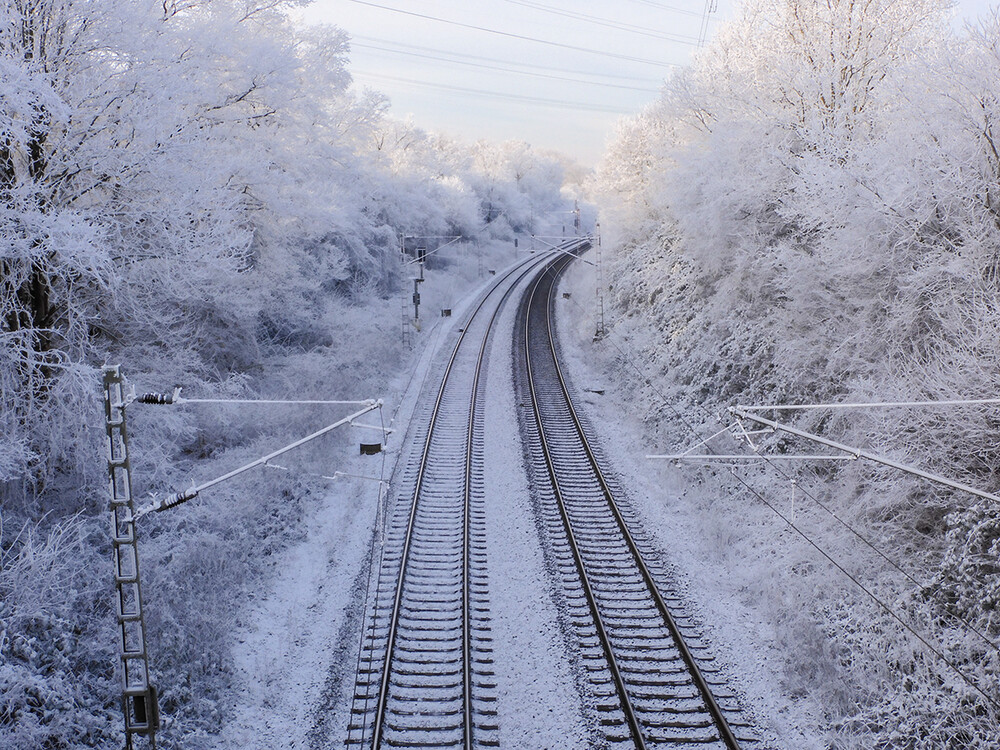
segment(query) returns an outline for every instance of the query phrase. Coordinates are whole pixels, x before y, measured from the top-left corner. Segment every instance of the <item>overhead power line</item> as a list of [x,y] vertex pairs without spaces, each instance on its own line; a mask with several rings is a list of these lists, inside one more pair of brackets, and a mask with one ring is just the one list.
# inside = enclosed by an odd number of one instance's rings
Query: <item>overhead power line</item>
[[[365,46],[357,41],[368,43],[368,48],[379,49],[391,49],[396,48],[400,51],[414,51],[427,54],[441,55],[460,64],[465,60],[480,63],[489,63],[523,69],[527,72],[537,72],[538,66],[532,63],[520,62],[516,60],[487,57],[478,54],[472,55],[450,50],[411,44],[357,34],[351,34],[351,46]],[[662,76],[655,81],[650,76],[625,75],[602,71],[598,72],[557,67],[546,65],[545,69],[549,72],[576,76],[659,85],[662,80]]]
[[356,4],[414,17],[497,35],[569,50],[622,60],[668,68],[678,68],[680,64],[620,54],[592,48],[576,46],[504,31],[415,12],[392,7],[364,0],[348,0]]
[[685,35],[658,32],[635,25],[589,15],[574,11],[568,11],[528,0],[505,0],[509,3],[597,25],[605,28],[609,28],[637,34],[648,37],[694,46],[698,45],[698,38]]
[[649,0],[631,0],[632,2],[654,8],[691,16],[700,18],[702,13],[683,8]]
[[705,5],[701,22],[697,46],[703,47],[707,40],[711,14],[715,13],[718,7],[717,0],[705,0]]
[[442,62],[452,65],[457,64],[476,68],[532,77],[601,87],[635,91],[654,95],[658,92],[654,86],[642,87],[596,81],[589,81],[580,79],[528,70],[518,70],[514,68],[446,57],[432,54],[391,49],[384,47],[362,43],[353,43],[353,47],[378,51],[396,55],[400,55]]
[[501,93],[444,84],[431,83],[412,79],[381,74],[358,72],[358,75],[376,79],[404,83],[411,85],[494,99],[499,98],[537,105],[543,107],[617,114],[628,114],[624,108],[609,107],[590,103],[571,102],[531,96]]

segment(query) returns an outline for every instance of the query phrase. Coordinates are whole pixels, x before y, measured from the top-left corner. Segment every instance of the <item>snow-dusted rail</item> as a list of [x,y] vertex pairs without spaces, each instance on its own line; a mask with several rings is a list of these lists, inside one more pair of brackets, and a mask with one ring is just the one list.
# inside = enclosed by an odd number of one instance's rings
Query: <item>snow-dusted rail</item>
[[554,259],[550,272],[538,275],[522,312],[523,361],[519,367],[522,388],[534,411],[525,424],[540,510],[559,576],[566,590],[563,597],[579,639],[579,652],[605,741],[614,747],[737,748],[756,744],[741,717],[736,700],[721,681],[693,624],[680,611],[680,603],[649,544],[638,535],[636,522],[626,504],[618,502],[600,466],[573,403],[558,360],[551,316],[556,276],[570,259]]
[[404,473],[387,531],[358,671],[346,745],[350,747],[474,748],[499,745],[485,558],[485,529],[482,480],[483,440],[481,375],[490,334],[501,309],[521,280],[546,261],[535,256],[509,271],[494,283],[468,318],[447,364],[433,407],[423,420],[422,455]]

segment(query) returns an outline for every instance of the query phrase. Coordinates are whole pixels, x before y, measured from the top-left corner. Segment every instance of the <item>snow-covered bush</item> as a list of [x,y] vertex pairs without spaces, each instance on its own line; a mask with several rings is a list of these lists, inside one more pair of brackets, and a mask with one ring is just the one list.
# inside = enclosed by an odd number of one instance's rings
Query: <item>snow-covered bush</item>
[[113,672],[115,633],[101,574],[105,568],[103,526],[75,517],[55,524],[46,532],[40,532],[29,522],[15,529],[0,516],[0,745],[15,750],[44,747],[85,748],[111,746],[118,724],[119,680]]
[[[619,240],[610,278],[623,332],[638,337],[641,316],[650,320],[656,339],[635,351],[649,371],[663,374],[660,388],[710,422],[733,403],[943,400],[993,398],[1000,359],[995,333],[1000,324],[997,254],[995,119],[1000,93],[995,77],[1000,28],[995,16],[960,40],[948,28],[947,3],[928,0],[811,3],[798,0],[751,0],[688,69],[669,79],[659,102],[622,126],[598,173],[597,186],[609,204],[601,221]],[[988,601],[994,567],[984,562],[996,509],[979,508],[973,498],[876,467],[803,470],[814,486],[832,483],[831,508],[923,581],[938,581],[931,591],[873,570],[866,578],[874,591],[946,646],[947,655],[992,698],[983,698],[926,648],[895,654],[913,639],[883,611],[853,594],[844,608],[814,607],[786,621],[793,631],[800,616],[819,623],[842,653],[852,654],[838,669],[851,694],[829,708],[845,746],[938,747],[948,732],[967,731],[966,747],[989,747],[987,727],[996,717],[996,663],[978,640],[952,635],[969,629],[953,613],[995,639],[993,615],[975,600]],[[800,427],[996,492],[1000,462],[992,412],[979,408],[807,413],[795,418]],[[845,529],[829,517],[818,526],[826,545],[841,544]],[[874,695],[867,694],[864,678],[889,664]],[[888,719],[904,705],[910,721],[900,730]],[[667,426],[678,442],[692,439],[684,424]],[[792,581],[807,591],[818,585],[817,574]],[[891,635],[871,637],[861,621]],[[748,536],[746,554],[762,554]]]
[[[406,355],[399,342],[400,235],[461,236],[470,242],[532,227],[532,211],[548,212],[561,203],[558,161],[522,145],[460,144],[391,119],[384,96],[351,88],[347,34],[333,27],[297,28],[287,12],[302,0],[18,0],[0,4],[0,508],[5,529],[0,534],[0,744],[4,747],[114,747],[119,726],[112,612],[100,604],[113,590],[105,540],[106,482],[99,368],[117,362],[141,392],[169,390],[176,384],[201,397],[374,397]],[[232,621],[249,595],[240,583],[267,577],[267,555],[293,540],[298,505],[323,486],[279,478],[261,480],[251,503],[234,490],[219,495],[226,512],[145,521],[142,545],[150,604],[149,632],[166,709],[184,718],[189,742],[213,731],[224,714]],[[301,435],[304,414],[272,413],[261,421],[232,411],[130,410],[137,498],[178,489],[207,466],[231,466]],[[322,474],[322,454],[302,452],[301,468]]]

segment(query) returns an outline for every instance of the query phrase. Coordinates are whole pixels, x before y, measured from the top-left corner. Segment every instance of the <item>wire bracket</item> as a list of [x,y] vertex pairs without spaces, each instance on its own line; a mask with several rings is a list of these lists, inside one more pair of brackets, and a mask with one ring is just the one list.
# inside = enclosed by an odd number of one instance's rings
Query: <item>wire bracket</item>
[[846,453],[855,460],[866,459],[928,480],[985,499],[1000,503],[1000,496],[996,495],[924,470],[874,454],[857,447],[852,447],[794,427],[754,414],[746,407],[730,407],[729,411],[736,416],[809,440]]
[[183,491],[172,493],[158,502],[154,502],[137,510],[133,517],[137,519],[151,512],[161,512],[177,506],[197,497],[202,491],[259,466],[266,465],[273,459],[322,436],[345,424],[350,424],[359,417],[369,412],[382,407],[384,401],[380,400],[369,400],[364,408],[325,427],[315,432],[219,477]]

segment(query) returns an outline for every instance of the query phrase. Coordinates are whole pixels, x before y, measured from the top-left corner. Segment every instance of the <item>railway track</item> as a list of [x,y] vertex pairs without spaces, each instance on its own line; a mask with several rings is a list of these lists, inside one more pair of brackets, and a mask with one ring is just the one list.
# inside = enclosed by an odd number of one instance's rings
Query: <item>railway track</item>
[[[522,421],[536,500],[544,521],[544,540],[555,563],[583,671],[584,704],[592,706],[595,745],[609,747],[738,748],[755,743],[739,719],[739,707],[715,674],[695,628],[681,613],[664,571],[645,561],[656,558],[648,544],[629,531],[636,524],[601,471],[559,368],[550,317],[555,278],[570,256],[565,252],[527,260],[498,279],[469,314],[448,359],[441,364],[440,386],[413,421],[409,442],[412,460],[402,457],[383,534],[380,560],[376,559],[345,745],[354,748],[484,748],[500,746],[497,685],[491,627],[484,499],[484,370],[492,331],[507,302],[528,283],[519,308],[522,347],[519,386],[534,415]],[[584,249],[586,242],[566,244],[562,250]]]
[[346,743],[348,747],[470,748],[499,746],[486,572],[482,477],[483,471],[482,376],[491,332],[500,313],[518,284],[546,260],[533,257],[505,274],[485,294],[466,321],[445,368],[432,408],[417,421],[427,426],[414,442],[422,447],[418,460],[406,464],[383,542],[383,551],[359,664]]
[[658,557],[649,543],[631,530],[638,526],[629,508],[615,498],[617,493],[602,471],[559,365],[552,318],[556,278],[569,259],[564,257],[553,260],[551,272],[537,275],[522,311],[520,381],[524,400],[531,405],[531,416],[525,422],[539,506],[551,551],[565,588],[564,599],[579,641],[578,650],[586,673],[582,682],[589,684],[602,742],[612,746],[644,748],[659,747],[739,748],[757,745],[734,698],[717,674],[695,628],[681,612],[679,598],[670,592],[668,577],[653,561]]

